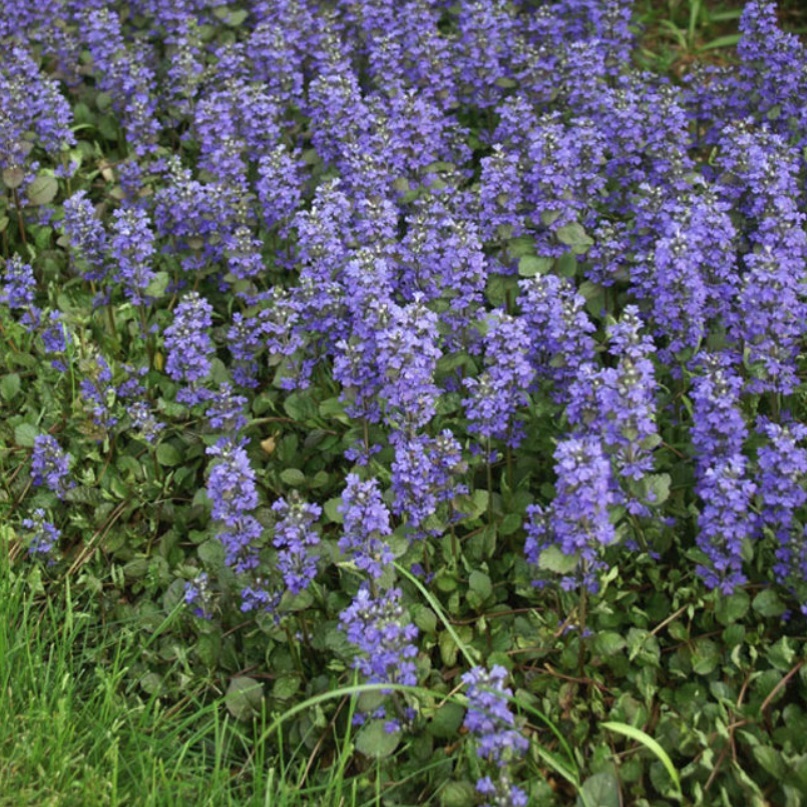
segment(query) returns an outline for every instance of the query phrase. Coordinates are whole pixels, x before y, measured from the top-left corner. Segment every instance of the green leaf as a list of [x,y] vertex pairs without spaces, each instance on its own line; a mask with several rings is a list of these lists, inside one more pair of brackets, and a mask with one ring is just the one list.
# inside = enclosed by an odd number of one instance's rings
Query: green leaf
[[308,396],[297,393],[293,393],[287,397],[283,404],[286,414],[294,421],[300,423],[304,423],[316,417],[317,411],[314,401]]
[[440,791],[440,807],[467,807],[477,802],[477,793],[476,789],[472,783],[467,781],[448,781],[442,787]]
[[303,486],[306,482],[306,477],[304,473],[298,469],[292,468],[285,468],[280,474],[280,478],[283,483],[291,487],[298,487]]
[[438,643],[442,662],[448,667],[452,667],[456,664],[459,648],[453,636],[445,630],[439,636]]
[[169,443],[160,443],[156,449],[156,455],[157,461],[161,466],[168,467],[174,467],[180,465],[183,461],[182,455],[176,447]]
[[535,254],[535,241],[533,237],[529,236],[521,236],[509,241],[507,249],[511,257],[515,259]]
[[630,627],[627,636],[627,642],[629,654],[629,661],[638,660],[641,665],[659,666],[660,648],[657,637],[646,630],[634,627]]
[[295,674],[281,674],[276,679],[272,688],[272,696],[279,700],[287,700],[293,696],[299,691],[301,683],[299,677]]
[[608,721],[601,724],[601,728],[620,734],[641,743],[657,757],[664,767],[672,780],[676,793],[681,794],[680,776],[668,754],[656,740],[640,729],[624,723],[613,721]]
[[621,803],[619,783],[613,772],[607,771],[602,771],[591,776],[583,782],[577,802],[578,807],[620,807]]
[[519,275],[523,277],[528,278],[549,273],[554,263],[554,259],[532,255],[525,255],[519,259],[518,270]]
[[149,571],[149,563],[148,559],[144,557],[140,557],[127,562],[123,567],[123,573],[127,579],[132,580],[143,579]]
[[19,446],[29,448],[34,446],[35,439],[39,434],[37,427],[29,423],[21,423],[16,426],[14,430],[14,436],[15,444]]
[[697,674],[704,675],[708,675],[716,669],[720,661],[720,649],[716,642],[709,639],[699,639],[694,642],[692,652],[692,669]]
[[58,183],[54,176],[47,175],[37,176],[26,190],[26,196],[30,204],[35,205],[45,205],[50,203],[55,197],[58,191]]
[[247,18],[249,13],[246,9],[239,9],[228,13],[228,14],[224,19],[225,24],[232,28],[240,27]]
[[356,749],[365,756],[374,759],[382,759],[392,754],[399,744],[401,737],[401,731],[390,732],[386,731],[386,720],[370,720],[357,732],[355,745]]
[[337,397],[332,397],[321,402],[319,406],[319,413],[322,418],[327,419],[334,419],[346,424],[350,424],[350,418],[346,415],[344,403]]
[[752,750],[755,760],[759,763],[760,767],[777,780],[781,780],[785,775],[787,769],[784,761],[780,753],[776,750],[768,746],[755,746]]
[[209,539],[198,546],[197,553],[199,558],[205,566],[216,567],[223,565],[225,556],[225,551],[223,546],[218,539]]
[[558,546],[552,545],[541,551],[538,561],[538,567],[541,569],[564,575],[572,573],[577,567],[579,561],[577,555],[566,555]]
[[594,652],[599,655],[604,656],[609,656],[614,655],[624,650],[627,645],[627,641],[621,634],[614,631],[604,631],[597,634],[594,641]]
[[430,634],[435,633],[437,626],[437,617],[433,610],[422,604],[416,604],[412,609],[413,621],[415,625],[421,633]]
[[221,652],[221,637],[218,631],[213,632],[200,635],[196,644],[196,652],[200,659],[208,668],[213,669],[218,665]]
[[465,709],[459,704],[455,702],[447,701],[437,709],[428,725],[428,732],[438,739],[452,739],[456,737],[465,715]]
[[767,655],[767,659],[773,667],[783,672],[789,671],[793,666],[796,656],[796,651],[792,645],[790,639],[786,636],[781,638],[769,648]]
[[733,594],[728,596],[720,595],[716,597],[715,606],[715,614],[716,618],[720,624],[727,626],[740,620],[745,616],[749,609],[750,605],[750,597],[744,590],[738,590]]
[[260,714],[263,697],[263,688],[260,682],[247,676],[239,676],[231,680],[224,698],[225,704],[231,715],[238,720],[246,721]]
[[23,169],[17,165],[13,167],[4,169],[2,172],[2,180],[7,189],[14,189],[19,187],[23,182],[25,178],[25,173]]
[[764,617],[777,617],[782,615],[787,609],[785,605],[781,600],[777,592],[772,589],[764,589],[754,598],[752,606],[755,611]]
[[157,299],[162,297],[164,295],[170,281],[170,276],[168,272],[160,271],[155,274],[145,290],[146,296]]
[[734,48],[740,40],[740,34],[729,34],[719,37],[718,37],[699,48],[699,52],[701,52],[723,48]]
[[[81,485],[69,489],[64,495],[66,501],[73,503],[83,504],[96,506],[100,504],[104,501],[104,494],[98,487]],[[128,496],[128,488],[124,491]]]
[[0,393],[5,401],[10,401],[17,395],[20,390],[21,384],[20,376],[15,373],[12,373],[4,376],[0,380]]
[[647,501],[656,506],[663,504],[669,497],[671,481],[671,476],[665,472],[661,474],[652,474],[645,477],[648,491]]
[[572,252],[567,252],[557,258],[556,267],[556,272],[560,277],[573,278],[577,271],[578,264],[577,259]]
[[586,301],[586,309],[588,313],[595,317],[601,316],[606,307],[606,293],[605,288],[601,285],[587,280],[580,283],[579,292]]
[[559,228],[556,233],[558,240],[562,243],[573,248],[575,252],[581,251],[585,252],[588,247],[594,244],[594,240],[588,235],[583,227],[578,222],[573,222]]
[[492,593],[492,584],[489,576],[485,573],[481,571],[475,570],[469,575],[469,584],[470,590],[477,594],[482,601],[488,600]]
[[333,523],[339,524],[343,523],[343,514],[339,510],[343,503],[342,497],[335,497],[326,501],[323,506],[324,513],[328,520]]

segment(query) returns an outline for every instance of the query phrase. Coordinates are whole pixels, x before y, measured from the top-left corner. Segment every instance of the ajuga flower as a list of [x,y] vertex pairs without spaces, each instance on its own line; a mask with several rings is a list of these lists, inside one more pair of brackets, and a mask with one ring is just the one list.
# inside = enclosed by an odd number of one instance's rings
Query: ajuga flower
[[288,500],[281,498],[273,504],[272,509],[278,518],[275,528],[273,544],[278,550],[278,569],[281,573],[286,587],[291,594],[297,594],[306,589],[316,575],[316,557],[311,550],[321,542],[313,526],[321,514],[321,509],[318,505],[305,502],[294,492]]
[[31,518],[22,519],[22,526],[30,532],[27,538],[28,553],[35,556],[44,557],[50,556],[56,547],[61,536],[60,530],[47,520],[45,511],[41,508],[36,508],[33,513]]
[[377,482],[374,478],[363,483],[356,474],[348,474],[346,478],[346,486],[339,509],[343,516],[343,534],[338,543],[339,549],[344,553],[352,557],[357,567],[366,571],[373,578],[379,578],[383,572],[384,568],[395,559],[389,544],[385,540],[391,533],[389,512],[383,502]]
[[43,485],[56,494],[59,498],[63,498],[67,490],[70,486],[66,478],[69,472],[70,458],[59,445],[55,438],[50,435],[37,435],[34,440],[31,471],[33,484],[39,486]]
[[465,379],[464,384],[470,396],[462,400],[469,418],[469,430],[485,438],[496,438],[506,440],[510,446],[517,446],[522,438],[515,420],[516,411],[527,404],[527,392],[536,373],[528,360],[529,340],[526,320],[498,311],[489,317],[489,330],[485,337],[485,369],[478,378]]
[[488,671],[482,667],[475,667],[461,676],[467,687],[468,707],[463,725],[475,738],[478,755],[496,767],[494,777],[488,776],[478,779],[477,791],[489,799],[488,805],[511,805],[515,807],[525,807],[528,803],[526,794],[511,782],[507,768],[529,750],[529,742],[515,726],[515,720],[507,698],[512,695],[512,690],[504,685],[508,675],[506,668],[496,665]]
[[417,629],[407,618],[405,610],[401,602],[401,590],[392,589],[377,596],[371,594],[369,586],[362,585],[350,606],[340,616],[340,625],[349,639],[360,651],[354,662],[355,666],[369,683],[396,683],[414,686],[417,682],[414,660],[418,652],[414,643],[418,633]]
[[212,306],[196,292],[190,292],[183,297],[174,314],[174,322],[165,330],[165,346],[169,353],[166,365],[166,370],[169,376],[176,381],[188,383],[189,387],[181,391],[177,398],[188,404],[198,403],[206,397],[205,391],[198,389],[196,384],[207,377],[211,367],[210,358],[215,350],[207,330],[212,326]]
[[146,302],[146,291],[155,276],[152,264],[152,259],[155,252],[154,243],[154,234],[150,226],[147,214],[142,209],[135,207],[127,207],[113,212],[112,234],[110,254],[113,263],[117,268],[115,279],[122,285],[128,299],[135,304]]
[[207,493],[212,502],[212,518],[222,522],[223,528],[218,536],[225,548],[225,562],[239,573],[253,569],[258,565],[257,542],[262,533],[261,524],[249,513],[257,506],[258,500],[254,471],[251,466],[242,442],[225,437],[207,449],[207,454],[215,458],[208,476]]

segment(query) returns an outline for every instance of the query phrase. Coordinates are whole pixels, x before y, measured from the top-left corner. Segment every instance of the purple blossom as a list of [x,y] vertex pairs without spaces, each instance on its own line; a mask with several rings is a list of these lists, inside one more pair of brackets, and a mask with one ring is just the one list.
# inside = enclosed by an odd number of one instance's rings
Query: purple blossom
[[735,455],[724,458],[716,458],[703,472],[696,485],[697,492],[703,502],[698,520],[697,546],[708,556],[709,565],[698,565],[695,569],[709,589],[718,588],[725,596],[733,593],[737,587],[748,581],[742,571],[743,544],[755,533],[755,520],[750,512],[751,499],[756,490],[755,483],[747,479],[746,462],[743,456]]
[[797,514],[807,501],[807,492],[804,487],[804,480],[807,475],[807,449],[798,445],[807,438],[807,427],[799,423],[776,424],[760,417],[756,429],[767,438],[767,443],[758,449],[758,494],[761,504],[758,528],[772,533],[777,543],[776,560],[773,569],[776,580],[794,587],[807,581],[807,546],[804,539],[804,529],[798,520]]
[[487,333],[485,337],[485,368],[477,378],[466,378],[463,382],[469,394],[462,402],[466,409],[469,421],[469,431],[488,439],[495,438],[505,440],[510,446],[517,447],[522,438],[521,432],[515,421],[517,410],[528,403],[527,393],[532,383],[535,372],[528,359],[530,341],[526,321],[497,310],[489,317]]
[[440,502],[447,501],[467,491],[466,486],[458,483],[457,478],[462,469],[462,456],[460,444],[449,430],[445,430],[435,438],[423,434],[411,436],[401,432],[393,432],[389,439],[395,450],[395,457],[392,463],[392,489],[395,495],[391,510],[397,515],[406,515],[410,527],[417,531],[422,529],[426,520],[435,513]]
[[152,409],[147,402],[142,400],[130,403],[126,409],[131,422],[131,426],[139,435],[143,439],[148,443],[155,443],[161,431],[165,428],[165,424],[157,420]]
[[510,709],[508,698],[512,696],[512,690],[504,685],[508,677],[507,669],[496,664],[488,671],[481,667],[475,667],[462,675],[462,680],[467,686],[468,707],[463,726],[477,738],[477,754],[501,767],[527,751],[529,747],[528,741],[515,727],[515,719]]
[[147,289],[156,276],[151,264],[155,252],[154,243],[154,234],[150,226],[147,214],[141,209],[134,207],[127,207],[113,212],[112,235],[110,249],[111,260],[117,268],[115,280],[121,284],[129,300],[136,305],[148,302]]
[[338,543],[340,551],[351,558],[359,569],[365,570],[374,580],[380,578],[385,568],[394,561],[394,555],[386,539],[391,533],[389,512],[382,501],[377,481],[373,478],[363,483],[356,474],[351,473],[346,476],[346,485],[338,511],[343,515],[343,534]]
[[66,479],[69,472],[70,458],[59,445],[55,438],[50,435],[37,435],[34,440],[32,459],[31,474],[33,484],[37,486],[45,486],[63,500],[66,491],[73,485]]
[[108,242],[107,235],[85,191],[81,189],[65,200],[63,207],[64,213],[63,228],[72,248],[70,253],[71,261],[79,260],[84,269],[84,278],[93,281],[103,281],[107,272],[107,258]]
[[256,189],[261,208],[261,215],[266,226],[270,228],[277,226],[282,235],[288,234],[290,222],[300,206],[302,199],[302,162],[299,153],[289,151],[284,144],[279,144],[268,154],[261,157],[258,162],[258,179],[256,183]]
[[437,362],[443,353],[438,346],[437,315],[424,305],[420,295],[415,295],[413,302],[405,306],[390,305],[387,327],[377,336],[378,361],[383,374],[380,396],[385,402],[385,418],[387,423],[415,431],[425,426],[434,415],[439,391],[434,381]]
[[166,371],[173,380],[189,384],[188,388],[180,391],[177,398],[188,404],[197,403],[205,397],[204,392],[197,389],[196,384],[207,377],[211,369],[210,357],[215,351],[207,330],[211,327],[213,310],[209,303],[196,292],[189,292],[184,296],[174,312],[174,322],[165,330],[165,346],[169,354],[166,365]]
[[223,437],[214,445],[209,447],[206,453],[214,458],[211,462],[206,491],[212,502],[212,518],[223,523],[218,537],[225,549],[225,563],[240,574],[254,569],[258,566],[258,555],[257,546],[263,532],[262,525],[249,513],[258,505],[258,495],[255,480],[255,473],[251,466],[245,450],[243,441],[239,442],[229,437]]
[[96,353],[79,360],[80,381],[79,386],[85,412],[89,416],[95,439],[100,441],[106,438],[109,432],[117,423],[117,419],[113,413],[116,390],[112,382],[113,377],[111,368],[104,357]]
[[222,383],[217,392],[211,393],[208,399],[205,413],[211,428],[232,435],[237,433],[246,426],[248,422],[244,412],[248,400],[243,396],[234,394],[232,386],[227,383]]
[[[655,419],[655,406],[656,384],[654,367],[650,358],[656,350],[649,336],[641,333],[643,325],[635,306],[626,306],[619,321],[611,325],[608,330],[612,353],[618,357],[617,367],[602,369],[599,391],[600,410],[604,428],[604,442],[607,452],[612,455],[616,472],[624,480],[639,481],[652,467],[651,450],[659,440]],[[642,513],[644,509],[638,502],[629,502],[629,509]]]
[[692,444],[696,454],[696,464],[701,471],[708,467],[713,459],[740,455],[747,432],[745,421],[739,408],[739,401],[743,383],[730,358],[724,355],[711,353],[701,353],[699,361],[703,371],[694,378],[691,396],[694,406],[692,433]]
[[489,272],[489,263],[483,251],[481,238],[470,207],[472,198],[462,192],[453,191],[441,194],[431,194],[416,204],[411,215],[407,217],[407,232],[401,242],[405,254],[396,287],[407,300],[413,300],[416,293],[420,293],[427,304],[434,300],[441,300],[441,308],[445,309],[440,318],[449,332],[445,341],[445,350],[466,349],[476,335],[475,328]]
[[100,88],[110,96],[112,106],[121,117],[129,146],[140,156],[145,156],[153,149],[162,127],[156,115],[155,86],[155,75],[149,66],[153,61],[148,53],[136,45],[127,43],[123,35],[120,17],[115,11],[107,7],[96,9],[83,9],[79,17],[79,26],[93,59],[93,73]]
[[193,614],[197,617],[207,620],[212,619],[212,593],[210,589],[208,574],[202,571],[193,581],[186,582],[184,589],[184,601],[186,605],[193,607]]
[[806,118],[802,99],[806,88],[805,69],[807,54],[803,45],[796,34],[783,32],[778,25],[776,3],[769,0],[750,0],[744,6],[739,26],[741,35],[737,48],[741,62],[738,80],[734,83],[739,100],[747,114],[754,114],[757,119],[775,127],[781,134],[798,136],[800,145],[804,144],[804,123]]
[[369,586],[365,584],[359,590],[350,606],[341,613],[339,622],[349,641],[357,647],[359,652],[354,661],[355,668],[371,683],[394,683],[412,686],[418,684],[414,659],[417,655],[417,648],[414,643],[418,634],[417,628],[408,620],[406,612],[401,602],[401,590],[391,589],[377,596],[371,594]]
[[507,80],[512,80],[511,64],[513,35],[518,25],[510,4],[502,0],[473,0],[459,6],[458,30],[454,55],[462,101],[482,108],[496,106],[503,97]]
[[274,612],[277,608],[280,601],[280,594],[277,592],[271,592],[265,587],[263,579],[258,577],[254,586],[244,586],[241,591],[241,603],[240,610],[245,613],[253,611]]
[[603,451],[601,439],[595,436],[567,437],[559,442],[555,450],[556,496],[549,508],[537,504],[527,509],[525,554],[529,562],[540,569],[542,552],[557,546],[565,556],[576,561],[572,573],[563,573],[559,583],[565,589],[571,589],[581,585],[595,594],[599,587],[597,574],[604,566],[601,556],[603,548],[613,543],[616,537],[615,529],[610,519],[610,508],[616,503],[610,462]]
[[3,287],[0,291],[0,303],[7,305],[11,310],[27,310],[32,307],[35,299],[36,283],[31,265],[23,262],[19,255],[15,254],[5,262],[5,271]]
[[[29,167],[29,156],[35,144],[55,156],[65,147],[75,143],[75,138],[71,130],[72,114],[69,104],[60,92],[56,81],[48,77],[40,70],[27,49],[11,40],[4,49],[4,57],[0,66],[0,162],[0,170],[17,170]],[[21,39],[26,35],[20,32]]]
[[170,241],[165,251],[178,254],[185,271],[199,272],[210,263],[220,261],[224,255],[224,248],[237,221],[239,196],[238,189],[219,182],[202,182],[193,178],[190,171],[182,167],[179,159],[172,156],[167,161],[167,168],[163,184],[154,196],[154,219],[157,235]]
[[485,807],[528,807],[529,802],[527,794],[520,788],[512,783],[506,771],[499,771],[495,781],[489,776],[481,777],[476,784],[476,791],[490,800],[485,803]]
[[49,324],[42,332],[42,339],[46,353],[52,356],[51,366],[61,372],[67,372],[68,367],[65,361],[68,348],[72,343],[72,337],[63,320],[59,311],[50,311],[47,320]]
[[479,216],[480,234],[485,241],[497,242],[503,239],[521,237],[524,233],[526,224],[525,220],[522,158],[498,143],[493,146],[493,154],[482,159],[479,195]]
[[741,452],[748,431],[738,404],[742,382],[725,357],[705,353],[701,361],[703,373],[695,378],[692,391],[693,411],[692,443],[696,454],[696,477],[695,490],[702,502],[698,522],[697,545],[709,558],[709,565],[699,565],[697,571],[709,588],[719,588],[724,593],[730,593],[747,580],[742,572],[743,545],[756,531],[755,519],[751,511],[751,500],[757,486],[747,478],[746,460]]
[[313,526],[320,516],[322,511],[318,505],[306,503],[294,491],[288,500],[281,498],[271,506],[278,520],[275,526],[273,544],[278,550],[277,568],[281,573],[287,589],[291,594],[296,595],[307,588],[316,575],[317,569],[317,558],[311,550],[320,544],[320,539]]
[[227,526],[237,526],[242,516],[256,507],[258,502],[257,491],[255,485],[255,473],[251,466],[244,447],[245,442],[237,442],[225,436],[205,452],[214,458],[208,479],[207,492],[213,504],[212,515],[214,519],[223,521]]
[[585,311],[585,301],[568,279],[552,275],[537,275],[532,278],[520,281],[518,303],[530,334],[529,359],[537,375],[552,381],[554,386],[553,395],[559,402],[567,402],[570,386],[580,366],[595,361],[595,342],[591,335],[596,329]]
[[[381,417],[380,393],[385,381],[383,364],[379,356],[380,345],[390,321],[395,304],[391,301],[392,283],[390,267],[387,261],[368,250],[363,250],[344,267],[344,282],[351,288],[351,295],[345,299],[352,331],[348,338],[337,341],[333,369],[334,378],[344,387],[341,397],[346,404],[346,410],[351,417],[364,418],[376,423]],[[389,360],[395,359],[387,354]]]
[[47,520],[45,511],[41,508],[35,508],[31,518],[22,519],[22,526],[30,533],[27,537],[27,551],[31,556],[48,558],[52,560],[51,556],[56,548],[61,537],[61,532],[52,523]]
[[488,776],[480,778],[477,783],[477,791],[490,799],[489,805],[505,804],[524,807],[528,804],[526,794],[512,784],[508,768],[529,750],[529,742],[517,728],[508,698],[512,697],[512,690],[504,685],[509,674],[503,666],[495,665],[489,671],[478,666],[463,674],[462,680],[467,686],[468,707],[463,725],[475,738],[478,756],[483,758],[496,767],[495,780]]

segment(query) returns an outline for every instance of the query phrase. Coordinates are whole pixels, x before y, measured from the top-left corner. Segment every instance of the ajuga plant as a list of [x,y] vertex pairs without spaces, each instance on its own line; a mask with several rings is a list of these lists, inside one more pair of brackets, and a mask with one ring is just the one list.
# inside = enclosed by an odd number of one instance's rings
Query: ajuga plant
[[[40,597],[65,581],[93,592],[110,623],[134,619],[151,640],[125,682],[128,696],[178,704],[192,691],[230,711],[226,763],[246,790],[254,759],[297,778],[318,800],[339,770],[357,803],[523,804],[802,803],[807,777],[803,663],[807,587],[805,451],[805,125],[807,57],[798,37],[783,30],[772,0],[748,0],[739,19],[740,45],[717,66],[670,79],[636,69],[641,4],[627,0],[283,1],[5,0],[0,9],[0,536]],[[244,680],[263,696],[237,704]],[[289,730],[260,732],[268,716]],[[668,753],[654,762],[636,743]]]

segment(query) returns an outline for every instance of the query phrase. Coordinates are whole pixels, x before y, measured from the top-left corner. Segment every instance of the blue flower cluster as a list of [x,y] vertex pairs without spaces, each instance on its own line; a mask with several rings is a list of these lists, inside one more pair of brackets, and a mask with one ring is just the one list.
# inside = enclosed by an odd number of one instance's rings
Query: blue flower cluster
[[508,698],[512,697],[512,690],[505,685],[509,674],[504,667],[495,665],[489,671],[481,667],[475,667],[463,674],[462,680],[467,686],[468,707],[463,725],[475,738],[478,755],[493,765],[496,770],[495,780],[486,775],[477,782],[477,791],[487,799],[486,804],[491,805],[507,804],[516,807],[526,807],[528,800],[523,790],[512,783],[507,769],[518,761],[529,749],[529,741],[516,727],[515,717],[510,710]]

